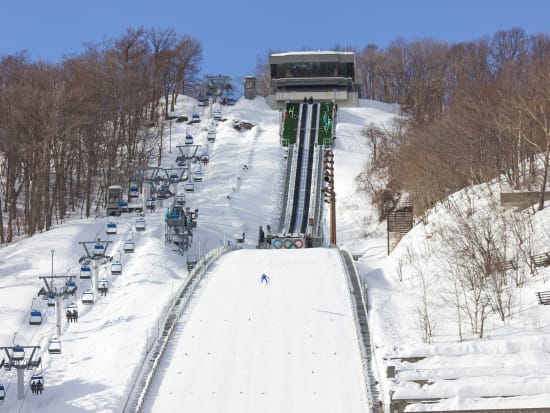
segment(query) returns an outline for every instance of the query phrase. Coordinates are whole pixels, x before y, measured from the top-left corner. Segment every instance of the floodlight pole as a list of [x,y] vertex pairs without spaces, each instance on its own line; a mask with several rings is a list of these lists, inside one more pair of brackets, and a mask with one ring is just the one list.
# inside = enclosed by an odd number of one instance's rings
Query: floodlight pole
[[62,304],[61,303],[61,294],[60,294],[55,293],[55,300],[56,320],[56,324],[57,336],[61,338],[61,328],[62,324],[61,309]]
[[55,251],[53,248],[51,251],[51,275],[53,279],[54,271],[54,255]]
[[335,194],[333,189],[331,193],[330,204],[330,242],[332,245],[336,245],[336,215],[335,198]]
[[335,202],[334,179],[334,163],[333,154],[332,150],[327,150],[324,154],[324,180],[327,186],[322,189],[328,199],[330,208],[329,215],[330,219],[329,228],[329,240],[331,245],[335,245],[337,240],[336,239],[336,207]]
[[170,118],[169,123],[169,153],[171,153],[171,123],[172,123]]

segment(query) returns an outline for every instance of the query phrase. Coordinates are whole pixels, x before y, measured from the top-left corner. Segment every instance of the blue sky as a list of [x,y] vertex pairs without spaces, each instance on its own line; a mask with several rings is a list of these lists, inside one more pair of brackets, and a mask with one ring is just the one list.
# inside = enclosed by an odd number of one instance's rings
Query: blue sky
[[380,0],[376,1],[366,0],[329,1],[281,0],[270,2],[259,0],[194,1],[182,0],[147,1],[141,0],[0,0],[0,56],[26,50],[32,60],[61,61],[64,55],[82,53],[85,43],[98,43],[105,39],[120,37],[129,26],[160,29],[173,28],[179,35],[188,34],[199,40],[203,46],[203,73],[228,75],[234,78],[243,77],[254,72],[258,56],[267,57],[269,49],[284,51],[311,49],[329,50],[338,45],[361,48],[370,43],[385,47],[398,36],[411,40],[428,37],[452,43],[477,39],[484,35],[491,35],[498,30],[522,27],[529,34],[542,32],[550,33],[550,0]]

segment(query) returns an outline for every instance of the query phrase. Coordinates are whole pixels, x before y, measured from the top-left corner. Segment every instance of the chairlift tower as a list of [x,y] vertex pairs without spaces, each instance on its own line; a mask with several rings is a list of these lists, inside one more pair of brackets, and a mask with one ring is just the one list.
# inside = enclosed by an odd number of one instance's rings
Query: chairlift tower
[[40,348],[40,346],[22,346],[15,343],[15,334],[14,336],[14,342],[13,346],[7,347],[0,347],[0,352],[2,349],[5,353],[5,356],[0,363],[0,367],[10,371],[13,367],[17,370],[18,386],[18,400],[24,400],[24,374],[25,370],[30,370],[37,367],[41,364],[41,357],[36,353]]
[[[42,279],[46,287],[45,291],[49,296],[54,294],[55,298],[56,322],[57,335],[60,337],[61,335],[62,316],[61,315],[61,298],[65,297],[70,294],[69,289],[69,283],[76,277],[71,275],[52,275],[50,276],[40,276],[39,279]],[[62,289],[57,289],[53,284],[54,279],[65,279],[66,281]]]
[[[108,256],[107,253],[108,246],[113,242],[109,240],[102,240],[98,238],[93,241],[80,241],[79,244],[82,245],[86,253],[85,257],[89,258],[96,261],[102,260],[106,261],[112,259],[112,257]],[[92,288],[94,292],[94,296],[98,294],[98,267],[96,263],[92,278]],[[98,245],[101,245],[103,247],[102,251],[98,251]]]

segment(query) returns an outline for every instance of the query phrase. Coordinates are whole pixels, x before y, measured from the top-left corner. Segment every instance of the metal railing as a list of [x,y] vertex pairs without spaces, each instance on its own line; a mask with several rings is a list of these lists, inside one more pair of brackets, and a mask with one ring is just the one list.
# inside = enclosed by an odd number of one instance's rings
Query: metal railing
[[122,410],[126,412],[138,413],[143,406],[146,397],[165,350],[182,312],[185,309],[191,298],[194,290],[199,283],[211,264],[220,256],[225,253],[239,248],[235,246],[228,247],[224,246],[210,251],[199,260],[191,272],[188,278],[179,289],[171,305],[170,309],[166,314],[162,323],[163,328],[158,331],[154,346],[149,347],[145,355],[140,369],[133,382],[131,390]]
[[341,261],[345,271],[351,303],[354,308],[354,317],[356,325],[357,335],[360,350],[364,376],[368,395],[369,411],[373,413],[378,413],[378,405],[380,393],[377,386],[378,382],[375,375],[373,367],[374,356],[372,350],[372,342],[369,331],[368,325],[367,308],[366,289],[360,278],[352,258],[352,254],[344,247],[339,248]]

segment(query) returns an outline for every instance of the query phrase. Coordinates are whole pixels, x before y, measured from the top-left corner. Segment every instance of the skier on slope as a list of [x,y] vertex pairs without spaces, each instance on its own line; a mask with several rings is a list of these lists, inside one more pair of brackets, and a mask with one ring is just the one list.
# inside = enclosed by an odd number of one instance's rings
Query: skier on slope
[[266,286],[269,282],[270,280],[270,276],[269,278],[264,272],[260,278],[260,283],[261,283],[265,282]]

